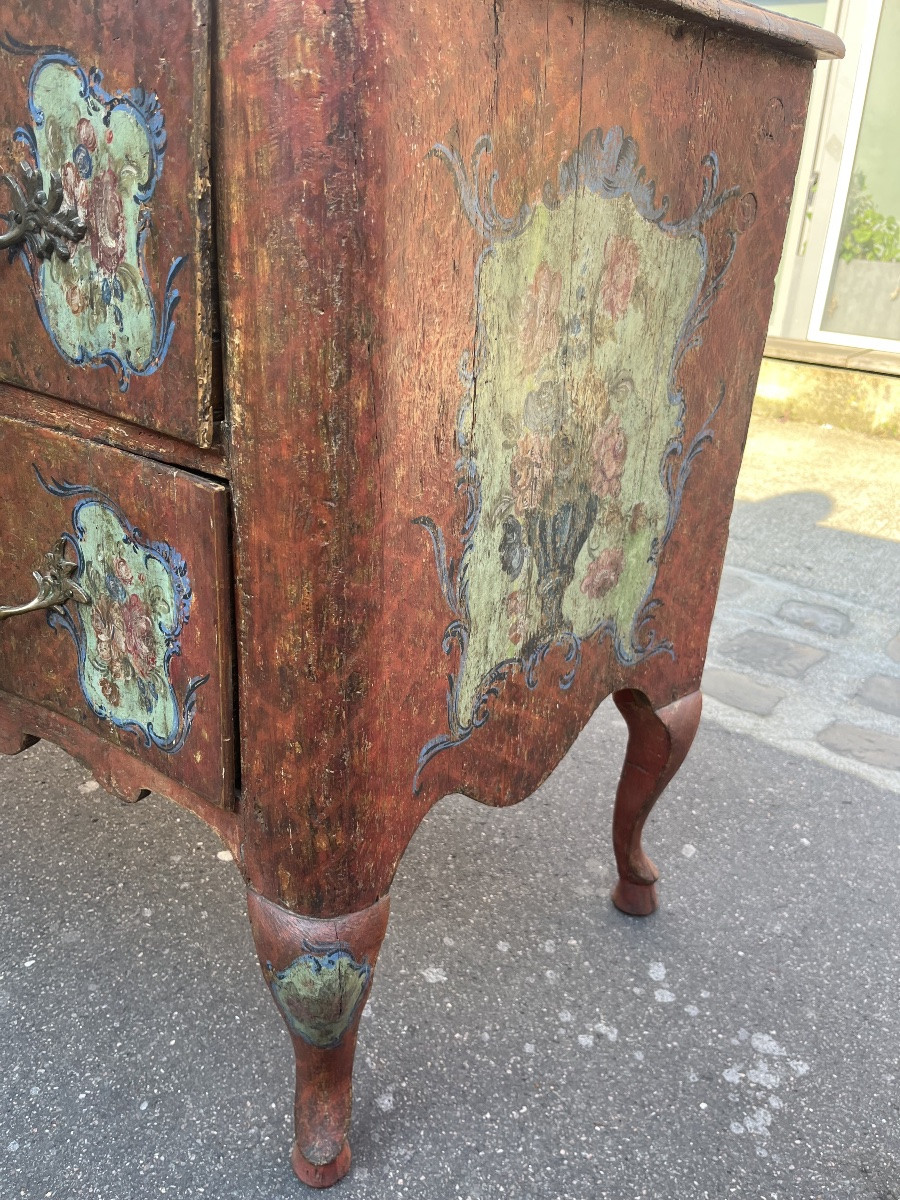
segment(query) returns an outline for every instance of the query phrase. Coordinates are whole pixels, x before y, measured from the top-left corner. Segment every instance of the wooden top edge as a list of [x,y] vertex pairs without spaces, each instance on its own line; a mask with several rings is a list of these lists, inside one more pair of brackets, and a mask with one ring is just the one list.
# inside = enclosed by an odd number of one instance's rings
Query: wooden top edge
[[693,18],[773,44],[786,51],[808,59],[839,59],[844,57],[845,49],[843,42],[837,35],[805,21],[764,10],[745,0],[625,0],[640,7],[687,18]]

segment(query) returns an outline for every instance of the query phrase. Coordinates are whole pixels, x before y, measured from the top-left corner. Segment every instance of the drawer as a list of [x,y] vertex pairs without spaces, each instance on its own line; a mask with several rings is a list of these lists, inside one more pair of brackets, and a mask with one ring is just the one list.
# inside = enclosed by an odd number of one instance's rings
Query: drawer
[[[210,129],[207,0],[161,0],[156,4],[136,4],[131,0],[0,0],[0,201],[0,215],[29,210],[39,171],[50,207],[64,226],[57,238],[32,236],[0,256],[0,380],[75,402],[203,446],[212,440],[214,406],[210,243],[209,146]],[[67,240],[79,221],[82,226],[80,241]],[[0,237],[12,224],[8,216],[0,225]]]
[[42,590],[32,572],[74,584],[78,592],[56,606],[0,619],[0,688],[70,719],[140,759],[204,799],[223,806],[232,805],[234,768],[231,668],[232,633],[227,488],[203,478],[108,447],[43,429],[23,420],[0,418],[0,447],[5,465],[0,482],[0,606],[25,606]]

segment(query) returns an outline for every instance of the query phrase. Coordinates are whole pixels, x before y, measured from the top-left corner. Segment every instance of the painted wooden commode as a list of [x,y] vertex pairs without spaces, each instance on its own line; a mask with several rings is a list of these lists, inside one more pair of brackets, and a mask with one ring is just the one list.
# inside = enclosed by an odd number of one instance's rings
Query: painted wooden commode
[[457,791],[494,806],[528,796],[560,760],[600,700],[612,694],[630,729],[614,820],[618,907],[639,916],[656,908],[656,870],[640,845],[645,818],[688,752],[700,715],[699,683],[799,150],[814,60],[843,52],[834,36],[735,0],[486,0],[412,6],[389,0],[168,0],[140,7],[129,0],[0,0],[0,121],[5,218],[0,371],[0,748],[12,754],[45,737],[82,759],[109,790],[131,801],[154,789],[201,815],[232,848],[248,886],[250,918],[264,976],[292,1036],[297,1066],[293,1166],[302,1181],[324,1187],[345,1174],[355,1033],[387,925],[390,881],[417,824],[440,797]]

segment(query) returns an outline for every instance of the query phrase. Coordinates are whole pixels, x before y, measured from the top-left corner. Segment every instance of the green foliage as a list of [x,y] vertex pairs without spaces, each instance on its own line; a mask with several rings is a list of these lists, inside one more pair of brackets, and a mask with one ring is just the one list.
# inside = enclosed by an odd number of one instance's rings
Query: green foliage
[[900,223],[893,217],[882,214],[875,207],[872,196],[866,187],[865,176],[861,173],[855,173],[852,180],[844,226],[844,234],[840,251],[840,258],[848,263],[857,260],[888,262],[900,262]]

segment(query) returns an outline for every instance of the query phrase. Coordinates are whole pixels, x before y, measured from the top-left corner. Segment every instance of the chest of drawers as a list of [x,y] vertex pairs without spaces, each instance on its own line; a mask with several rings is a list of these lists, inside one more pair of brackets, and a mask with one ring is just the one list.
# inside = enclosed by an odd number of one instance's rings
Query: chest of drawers
[[107,788],[131,801],[154,789],[199,814],[221,834],[243,872],[262,971],[292,1036],[297,1066],[293,1167],[304,1182],[327,1186],[347,1171],[351,1075],[357,1025],[387,922],[390,881],[416,826],[441,796],[459,791],[492,806],[520,802],[550,773],[602,698],[612,694],[630,729],[613,828],[619,908],[641,916],[656,907],[656,870],[640,844],[645,818],[688,751],[700,716],[699,682],[799,150],[814,59],[842,53],[837,38],[734,0],[465,0],[461,5],[398,5],[395,0],[166,0],[154,6],[115,0],[0,0],[0,149],[6,194],[0,363],[0,748],[11,754],[46,737],[85,761]]

